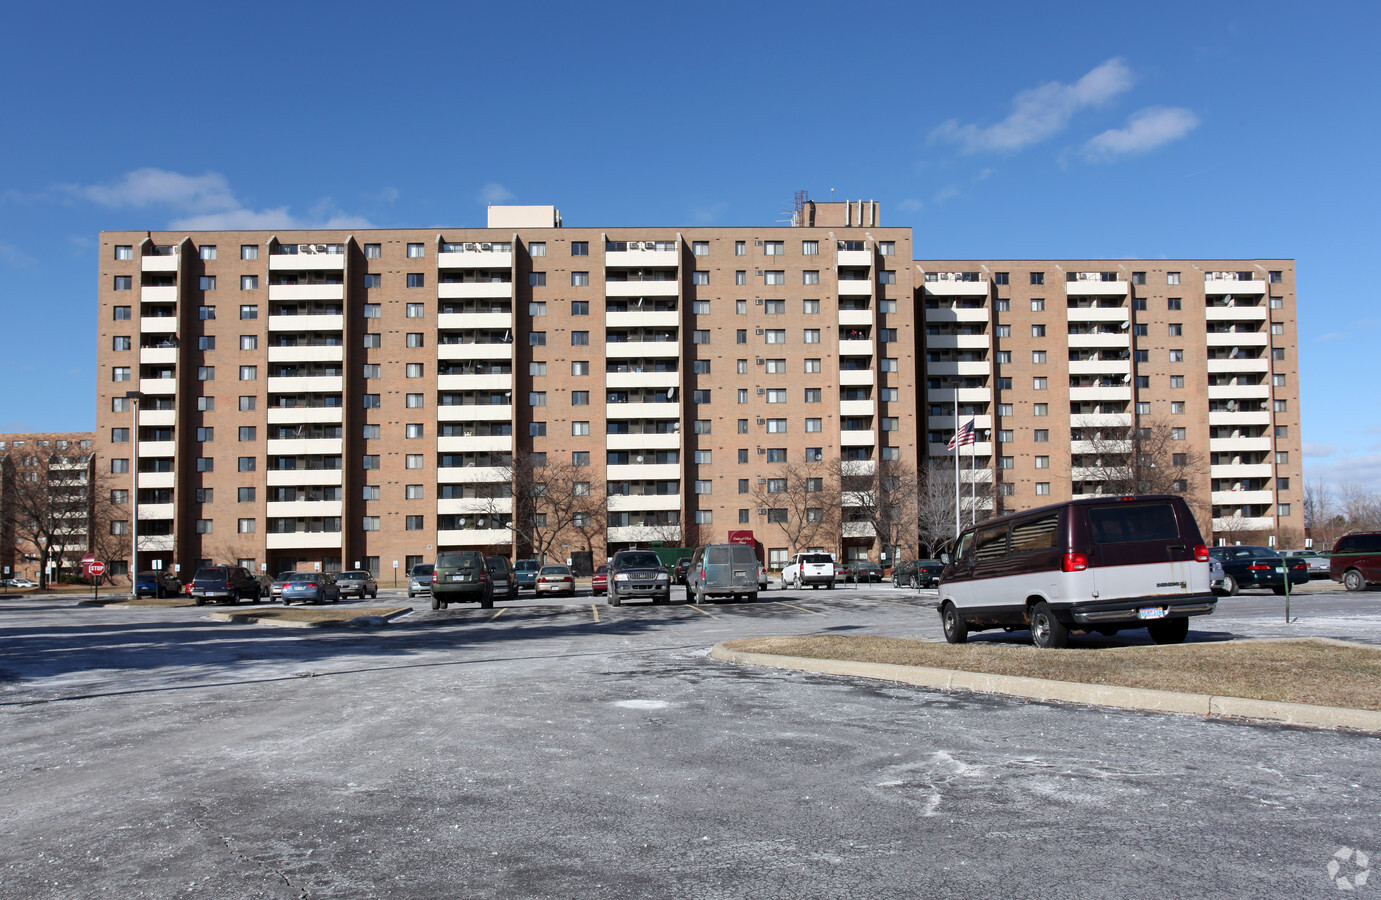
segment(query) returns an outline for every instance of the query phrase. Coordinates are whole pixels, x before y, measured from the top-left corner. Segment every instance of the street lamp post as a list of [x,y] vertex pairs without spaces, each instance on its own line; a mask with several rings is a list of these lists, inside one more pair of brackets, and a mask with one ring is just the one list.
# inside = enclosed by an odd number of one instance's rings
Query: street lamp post
[[131,545],[129,568],[130,586],[130,595],[133,600],[138,598],[137,580],[138,564],[138,520],[137,515],[138,493],[138,412],[143,393],[136,390],[126,391],[125,397],[130,406],[132,415],[130,468],[131,474],[130,509],[130,523]]

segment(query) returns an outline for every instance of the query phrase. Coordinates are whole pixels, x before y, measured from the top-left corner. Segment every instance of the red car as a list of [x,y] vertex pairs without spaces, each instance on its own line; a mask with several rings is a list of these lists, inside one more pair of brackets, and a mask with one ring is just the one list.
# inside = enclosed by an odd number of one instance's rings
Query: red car
[[608,565],[600,565],[594,572],[592,578],[592,593],[597,595],[606,593],[608,580]]

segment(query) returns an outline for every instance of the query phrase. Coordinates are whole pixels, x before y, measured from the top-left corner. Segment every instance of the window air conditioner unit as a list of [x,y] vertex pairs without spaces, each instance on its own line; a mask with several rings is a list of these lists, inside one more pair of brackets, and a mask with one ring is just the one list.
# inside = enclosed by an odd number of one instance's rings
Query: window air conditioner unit
[[763,333],[763,328],[759,327],[755,329],[755,334],[758,335],[762,335]]
[[756,394],[761,395],[765,394],[765,388],[760,387],[756,389]]
[[766,515],[767,511],[766,508],[759,508],[758,510],[758,514],[761,515]]
[[760,298],[756,298],[758,299],[755,299],[755,305],[762,305],[764,304],[764,300]]
[[763,246],[763,241],[759,239],[755,239],[754,244],[756,246]]
[[757,419],[757,424],[762,425],[766,424],[765,423],[765,419],[760,417],[758,418]]
[[759,268],[755,268],[755,276],[762,276],[763,272],[764,271]]
[[756,361],[756,365],[763,365],[766,363],[765,362],[764,358],[756,358],[755,363]]
[[479,248],[483,251],[488,252],[492,250],[492,243],[481,243]]
[[328,252],[328,245],[322,244],[314,245],[314,252],[323,254]]
[[764,477],[760,477],[757,481],[758,484],[766,484],[766,480]]
[[767,453],[766,452],[765,448],[758,448],[756,452],[760,455],[764,455]]

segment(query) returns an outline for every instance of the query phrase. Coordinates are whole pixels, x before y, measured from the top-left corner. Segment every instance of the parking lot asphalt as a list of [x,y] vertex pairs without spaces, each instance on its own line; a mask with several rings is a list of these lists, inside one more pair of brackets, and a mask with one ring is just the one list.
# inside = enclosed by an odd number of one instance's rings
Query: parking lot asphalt
[[[754,603],[608,607],[588,596],[433,611],[418,597],[412,614],[378,629],[289,630],[211,622],[204,609],[81,609],[72,598],[29,598],[0,604],[0,708],[7,747],[0,757],[0,897],[842,897],[1337,896],[1337,883],[1327,868],[1342,848],[1381,851],[1381,759],[1376,738],[925,690],[853,679],[727,666],[707,657],[714,642],[757,635],[844,632],[940,638],[932,592],[849,586],[830,591],[770,591]],[[1304,633],[1381,642],[1375,595],[1317,591],[1294,598],[1289,626],[1280,599],[1268,594],[1225,598],[1215,616],[1195,621],[1195,639]]]

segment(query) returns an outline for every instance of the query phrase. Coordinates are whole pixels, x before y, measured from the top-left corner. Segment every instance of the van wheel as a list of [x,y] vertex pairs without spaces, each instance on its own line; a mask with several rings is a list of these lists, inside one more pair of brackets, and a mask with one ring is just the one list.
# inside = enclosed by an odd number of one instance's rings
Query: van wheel
[[759,591],[754,591],[746,595],[747,601],[751,603],[755,603],[758,602],[759,596]]
[[968,625],[959,615],[954,605],[947,601],[941,609],[942,624],[945,637],[948,643],[955,644],[965,643],[968,636]]
[[1033,644],[1040,649],[1060,649],[1068,646],[1068,629],[1054,615],[1047,603],[1041,602],[1035,605],[1030,615],[1031,632]]
[[1187,618],[1168,619],[1152,623],[1147,626],[1148,634],[1156,644],[1176,644],[1183,643],[1187,636],[1188,631],[1189,619]]
[[1222,591],[1225,595],[1234,596],[1239,593],[1239,586],[1234,577],[1230,575],[1225,575],[1224,578]]
[[1356,569],[1351,569],[1343,574],[1342,582],[1347,591],[1352,592],[1362,591],[1366,585],[1365,579],[1360,571]]

